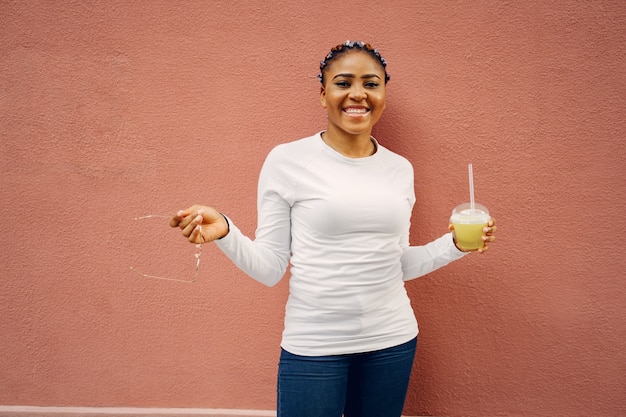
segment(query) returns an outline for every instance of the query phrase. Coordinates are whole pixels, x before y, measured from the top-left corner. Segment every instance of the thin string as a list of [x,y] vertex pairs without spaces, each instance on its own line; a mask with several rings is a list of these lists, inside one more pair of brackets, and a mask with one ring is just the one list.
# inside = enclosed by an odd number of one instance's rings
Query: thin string
[[137,269],[132,266],[130,266],[130,270],[131,270],[146,278],[150,278],[164,280],[180,282],[191,283],[195,282],[195,277],[191,280],[186,280],[174,278],[157,276],[143,273]]
[[[163,280],[179,282],[191,283],[195,282],[198,276],[199,272],[200,262],[202,251],[202,244],[200,243],[195,245],[197,251],[194,255],[196,259],[196,264],[194,276],[191,280],[180,279],[176,278],[153,275],[144,273],[132,266],[130,266],[130,270],[131,270],[146,278],[149,278]],[[138,220],[158,218],[171,218],[172,216],[168,215],[153,214],[149,214],[132,218],[134,220]],[[201,224],[199,226],[200,238],[201,242],[203,241],[202,228]]]
[[139,220],[151,218],[170,218],[173,216],[165,215],[158,215],[148,214],[150,215],[145,215],[133,218],[133,220]]

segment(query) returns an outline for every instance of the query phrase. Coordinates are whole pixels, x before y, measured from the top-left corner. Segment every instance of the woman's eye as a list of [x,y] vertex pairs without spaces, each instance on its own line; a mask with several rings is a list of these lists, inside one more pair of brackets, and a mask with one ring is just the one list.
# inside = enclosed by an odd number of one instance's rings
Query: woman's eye
[[351,85],[346,81],[338,81],[334,83],[336,84],[335,85],[339,87],[348,87]]
[[365,84],[366,87],[371,88],[375,88],[379,86],[380,85],[376,82],[369,82]]

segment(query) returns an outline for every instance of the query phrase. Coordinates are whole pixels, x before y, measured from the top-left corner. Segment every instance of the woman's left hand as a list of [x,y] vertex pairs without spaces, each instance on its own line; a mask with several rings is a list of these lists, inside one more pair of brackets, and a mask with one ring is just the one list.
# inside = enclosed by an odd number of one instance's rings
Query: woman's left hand
[[[497,230],[496,223],[496,219],[492,218],[488,223],[487,227],[483,228],[483,234],[482,239],[484,242],[484,246],[475,250],[480,253],[485,253],[488,249],[488,243],[494,242],[496,238],[495,234]],[[449,230],[452,231],[455,229],[451,223],[449,226]],[[467,251],[460,249],[458,250]],[[456,241],[455,244],[456,246]]]

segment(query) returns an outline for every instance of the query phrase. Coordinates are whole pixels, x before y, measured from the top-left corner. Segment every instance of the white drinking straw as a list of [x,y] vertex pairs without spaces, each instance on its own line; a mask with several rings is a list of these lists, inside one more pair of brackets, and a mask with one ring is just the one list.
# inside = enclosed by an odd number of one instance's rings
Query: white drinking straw
[[473,168],[472,163],[469,163],[468,166],[469,181],[470,195],[470,208],[472,211],[472,213],[475,209],[474,190],[473,172]]

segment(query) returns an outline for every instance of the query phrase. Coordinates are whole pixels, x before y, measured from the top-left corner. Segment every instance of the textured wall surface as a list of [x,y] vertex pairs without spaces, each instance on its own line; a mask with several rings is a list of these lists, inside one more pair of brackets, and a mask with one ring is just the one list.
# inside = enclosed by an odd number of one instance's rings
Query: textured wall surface
[[252,236],[256,223],[256,180],[264,157],[274,145],[323,130],[326,116],[318,101],[317,64],[331,46],[348,39],[366,39],[378,47],[389,62],[390,80],[386,113],[374,132],[382,144],[408,157],[415,164],[417,200],[412,225],[412,244],[424,244],[445,232],[450,209],[468,199],[466,164],[473,161],[478,201],[488,206],[499,222],[498,240],[486,255],[473,255],[419,280],[407,284],[420,325],[420,342],[405,412],[412,415],[467,416],[617,416],[626,414],[626,351],[624,205],[626,198],[626,9],[622,1],[442,1],[330,2],[134,1],[4,1],[0,2],[0,405],[274,409],[276,365],[288,279],[270,290],[243,275],[212,245],[204,246],[195,283],[160,280],[137,273],[189,280],[195,277],[195,252],[163,218],[132,219],[147,214],[167,215],[196,201],[214,205],[231,216],[242,230]]

